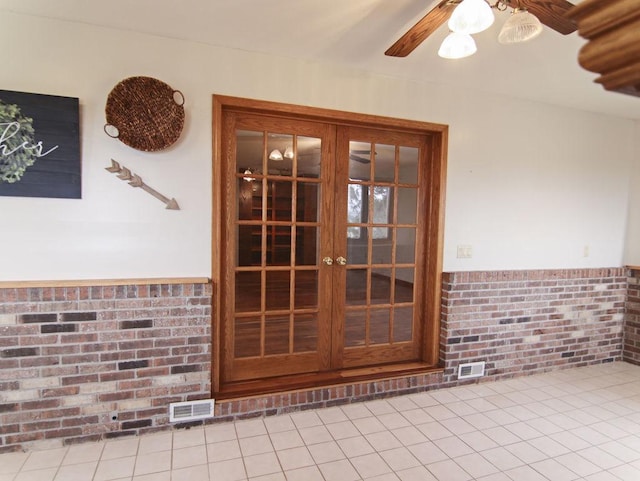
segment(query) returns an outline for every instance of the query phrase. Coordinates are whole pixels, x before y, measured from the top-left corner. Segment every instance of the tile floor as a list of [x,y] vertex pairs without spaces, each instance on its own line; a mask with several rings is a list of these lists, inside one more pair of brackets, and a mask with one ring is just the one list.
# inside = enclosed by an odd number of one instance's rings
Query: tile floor
[[623,362],[568,370],[496,382],[491,382],[343,406],[118,440],[53,449],[0,455],[0,481],[223,481],[230,480],[350,481],[354,480],[403,481],[546,481],[586,480],[591,481],[640,481],[640,368]]

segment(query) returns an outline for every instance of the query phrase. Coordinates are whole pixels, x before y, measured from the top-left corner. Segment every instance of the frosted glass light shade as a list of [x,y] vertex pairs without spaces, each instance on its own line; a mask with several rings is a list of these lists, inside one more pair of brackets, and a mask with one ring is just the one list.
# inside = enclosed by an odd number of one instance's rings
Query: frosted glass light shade
[[283,156],[281,152],[277,149],[273,149],[269,155],[269,159],[275,161],[279,161],[283,160]]
[[473,34],[481,32],[487,29],[493,24],[495,17],[489,4],[484,0],[463,0],[454,10],[448,22],[449,29],[454,32],[466,34]]
[[438,55],[443,58],[452,59],[460,59],[474,54],[477,50],[477,49],[474,39],[469,35],[455,32],[451,32],[444,40],[439,48]]
[[538,18],[524,9],[514,9],[510,17],[503,26],[499,34],[498,39],[499,43],[504,44],[521,43],[532,39],[538,36],[543,31],[543,26]]
[[289,146],[288,148],[287,146],[283,154],[284,158],[291,159],[295,158],[294,157],[294,153],[292,147]]

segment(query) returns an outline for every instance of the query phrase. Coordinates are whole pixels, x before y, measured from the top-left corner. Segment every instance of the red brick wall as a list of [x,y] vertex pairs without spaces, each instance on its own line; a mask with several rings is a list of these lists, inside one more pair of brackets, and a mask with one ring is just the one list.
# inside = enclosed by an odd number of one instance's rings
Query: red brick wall
[[0,289],[0,452],[13,450],[37,441],[62,438],[71,443],[145,432],[168,425],[168,403],[210,397],[210,355],[211,347],[210,324],[210,286],[206,284],[159,284],[153,285]]
[[[211,352],[211,288],[210,284],[173,284],[48,288],[0,288],[0,452],[28,448],[33,442],[72,443],[169,429],[168,403],[210,398]],[[487,376],[478,382],[545,371],[562,367],[619,360],[622,356],[625,301],[629,299],[627,318],[638,341],[627,335],[627,345],[640,346],[638,330],[638,272],[628,278],[626,269],[583,269],[539,271],[465,272],[443,274],[441,361],[444,372],[301,391],[216,403],[216,417],[211,422],[341,404],[453,385],[457,383],[457,367],[460,362],[487,360]]]
[[640,269],[632,269],[629,274],[628,283],[628,292],[626,313],[625,326],[624,352],[623,355],[625,361],[640,365]]
[[441,361],[444,368],[444,383],[454,382],[457,378],[457,365],[465,362],[486,361],[486,375],[497,378],[548,371],[563,366],[621,360],[624,312],[627,287],[627,270],[622,268],[611,269],[588,269],[444,273],[443,282],[441,339]]

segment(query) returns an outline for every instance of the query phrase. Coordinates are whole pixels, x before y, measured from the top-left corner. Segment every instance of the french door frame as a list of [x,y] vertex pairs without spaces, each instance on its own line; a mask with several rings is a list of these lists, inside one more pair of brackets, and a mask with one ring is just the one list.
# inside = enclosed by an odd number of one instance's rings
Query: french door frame
[[[223,174],[223,162],[228,154],[229,145],[223,145],[223,133],[226,112],[244,112],[289,119],[313,121],[345,126],[394,131],[425,136],[427,144],[426,178],[430,180],[424,187],[426,221],[423,227],[425,231],[424,260],[424,283],[422,291],[417,293],[424,301],[424,321],[420,335],[423,340],[419,360],[424,370],[430,370],[437,367],[439,362],[440,307],[446,173],[448,130],[446,125],[287,104],[217,95],[213,95],[213,144],[212,253],[212,282],[213,286],[212,301],[212,393],[225,398],[221,372],[224,335],[221,329],[222,322],[220,282],[224,282],[221,262],[228,250],[227,240],[222,237],[222,224],[226,218],[221,210],[222,203],[223,182],[228,181]],[[334,384],[340,379],[347,379],[343,373],[324,373],[315,379],[307,375],[308,382],[316,386],[323,383]],[[377,368],[368,375],[372,378],[389,376],[384,368]],[[275,383],[279,390],[286,390],[288,384],[284,383]]]

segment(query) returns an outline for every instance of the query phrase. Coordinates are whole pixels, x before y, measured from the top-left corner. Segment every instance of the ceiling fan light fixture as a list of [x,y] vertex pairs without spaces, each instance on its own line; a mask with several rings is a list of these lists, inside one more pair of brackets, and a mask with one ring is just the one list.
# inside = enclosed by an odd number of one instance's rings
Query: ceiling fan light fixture
[[290,160],[294,158],[294,152],[291,146],[287,146],[283,154],[283,157]]
[[438,55],[443,58],[450,59],[458,59],[467,57],[473,55],[477,50],[477,49],[474,39],[469,35],[456,32],[451,32],[444,40],[439,48]]
[[453,32],[464,34],[475,34],[483,31],[489,28],[493,23],[495,18],[490,5],[484,0],[463,0],[453,11],[448,22],[449,29]]
[[283,158],[283,154],[277,149],[273,149],[269,155],[269,160],[276,161],[282,161],[284,157]]
[[539,36],[543,29],[541,22],[536,16],[530,13],[525,9],[515,8],[510,17],[503,26],[499,34],[498,39],[499,43],[504,44],[509,44],[526,42]]

